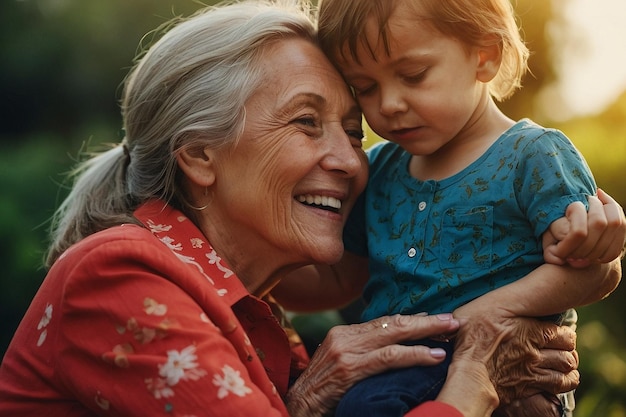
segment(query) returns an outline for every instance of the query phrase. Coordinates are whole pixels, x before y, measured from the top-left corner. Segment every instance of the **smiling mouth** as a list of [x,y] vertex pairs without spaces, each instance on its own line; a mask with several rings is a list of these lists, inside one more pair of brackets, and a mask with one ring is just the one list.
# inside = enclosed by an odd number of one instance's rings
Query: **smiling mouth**
[[308,194],[296,196],[297,201],[301,203],[309,206],[326,210],[336,213],[339,213],[342,204],[340,200],[336,198],[327,196],[315,195]]

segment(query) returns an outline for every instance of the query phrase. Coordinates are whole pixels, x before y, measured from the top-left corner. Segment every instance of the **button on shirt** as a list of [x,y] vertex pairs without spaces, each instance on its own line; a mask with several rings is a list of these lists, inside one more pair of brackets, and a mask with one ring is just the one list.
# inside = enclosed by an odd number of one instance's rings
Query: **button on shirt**
[[439,181],[421,181],[410,176],[408,169],[411,155],[394,143],[384,141],[369,150],[370,177],[366,190],[360,197],[348,220],[344,234],[345,250],[369,258],[370,279],[365,288],[364,297],[368,305],[362,319],[367,320],[387,314],[427,312],[432,313],[449,312],[483,294],[522,277],[544,262],[540,238],[550,223],[564,215],[567,205],[575,201],[587,202],[587,196],[595,194],[596,186],[588,166],[570,141],[559,131],[541,127],[526,119],[519,122],[506,132],[478,159],[456,175]]

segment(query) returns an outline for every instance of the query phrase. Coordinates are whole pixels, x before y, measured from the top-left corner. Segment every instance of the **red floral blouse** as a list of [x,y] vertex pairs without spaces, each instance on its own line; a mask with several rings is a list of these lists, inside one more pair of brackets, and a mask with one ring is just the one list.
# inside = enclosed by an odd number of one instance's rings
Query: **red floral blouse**
[[[0,416],[86,417],[91,416],[162,416],[183,417],[206,416],[288,416],[282,397],[286,394],[290,379],[296,378],[308,363],[308,358],[297,338],[290,339],[276,315],[276,307],[249,294],[240,281],[216,253],[196,226],[180,212],[159,201],[152,201],[139,208],[135,215],[146,227],[128,224],[108,229],[88,237],[66,251],[52,267],[24,317],[4,357],[0,371]],[[438,403],[429,403],[423,413],[415,409],[409,414],[417,416],[457,415],[453,409]]]

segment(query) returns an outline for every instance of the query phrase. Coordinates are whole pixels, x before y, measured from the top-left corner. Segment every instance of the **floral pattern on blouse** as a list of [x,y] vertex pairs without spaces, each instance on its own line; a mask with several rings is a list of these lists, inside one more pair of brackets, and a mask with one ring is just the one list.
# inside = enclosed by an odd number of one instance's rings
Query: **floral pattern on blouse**
[[[64,252],[49,272],[14,338],[15,344],[7,350],[0,371],[0,415],[74,415],[84,417],[96,415],[127,415],[189,417],[204,415],[232,415],[235,409],[246,415],[260,414],[286,417],[288,413],[281,397],[286,394],[291,377],[298,374],[309,358],[291,345],[269,305],[250,294],[193,223],[181,213],[159,200],[141,206],[134,215],[146,226],[122,225],[96,233]],[[254,353],[258,350],[266,351],[263,358]]]
[[[158,365],[158,376],[145,379],[146,386],[156,400],[174,397],[176,385],[181,381],[196,381],[206,376],[207,372],[198,366],[195,346],[190,345],[178,350],[167,350],[167,362]],[[168,328],[173,324],[166,316],[169,306],[147,296],[143,301],[142,309],[146,315],[164,318],[155,329],[139,325],[139,321],[133,317],[129,318],[125,326],[118,326],[116,330],[120,334],[130,333],[133,339],[141,345],[145,345],[155,340],[166,337]],[[227,364],[222,367],[222,373],[213,375],[213,384],[218,387],[217,398],[222,399],[231,393],[240,397],[244,396],[252,392],[241,377],[239,372]],[[111,351],[104,354],[103,359],[121,368],[127,368],[131,366],[127,356],[136,352],[132,343],[123,343],[113,347]],[[224,274],[224,279],[232,276],[233,272],[224,267],[213,249],[207,255],[208,262],[217,266]],[[52,307],[49,303],[38,327],[43,328],[49,323],[52,313]],[[160,240],[174,252],[181,249],[181,245],[173,243],[173,239],[164,238]],[[178,256],[180,260],[198,267],[200,272],[204,273],[200,265],[194,262],[194,257]],[[95,400],[102,407],[109,408],[109,401],[99,396]],[[167,231],[172,227],[157,225],[153,230]],[[198,239],[192,239],[191,244],[198,248],[203,246]],[[199,317],[201,321],[209,322],[205,315]]]
[[240,372],[227,365],[222,368],[223,376],[219,374],[215,374],[213,378],[213,384],[220,388],[219,389],[217,395],[221,400],[231,393],[241,397],[252,392],[250,388],[245,385],[245,381],[240,377]]
[[[157,400],[175,397],[175,386],[181,381],[196,381],[206,376],[207,372],[198,366],[195,346],[189,345],[180,350],[167,350],[167,362],[158,365],[158,376],[145,379],[147,389]],[[228,365],[223,365],[222,373],[213,375],[213,384],[218,387],[217,398],[222,399],[231,394],[242,397],[252,392],[241,377],[240,372]],[[132,334],[135,341],[143,345],[166,336],[167,328],[171,323],[165,318],[158,328],[153,329],[139,326],[136,318],[130,318],[125,327],[118,327],[117,332],[121,334],[128,332]],[[112,351],[104,354],[103,359],[121,368],[131,367],[127,356],[136,352],[131,343],[123,343],[113,347]],[[152,298],[146,297],[143,303],[143,310],[147,315],[164,316],[168,309],[167,305],[158,302]],[[48,304],[46,311],[39,327],[45,327],[51,318],[52,306]],[[110,403],[98,393],[95,399],[96,403],[103,409],[109,409]],[[200,321],[209,322],[205,315],[200,317]]]
[[[172,230],[172,225],[157,224],[152,220],[148,220],[147,224],[152,233],[158,236],[161,241],[182,261],[188,264],[195,266],[211,284],[215,285],[214,280],[209,277],[205,272],[203,268],[198,261],[194,257],[182,254],[183,248],[182,243],[176,242],[170,237],[166,235],[160,236],[165,232]],[[215,265],[223,274],[223,278],[228,278],[234,275],[233,271],[222,264],[222,260],[211,246],[206,244],[202,238],[198,237],[190,238],[191,249],[201,249],[206,245],[208,249],[205,256],[210,265]],[[176,219],[180,222],[189,221],[185,216],[180,216]],[[226,290],[222,289],[217,291],[222,296]]]
[[47,332],[46,328],[52,319],[53,307],[49,302],[45,308],[44,313],[41,318],[39,324],[38,322],[37,330],[41,330],[37,343],[38,347],[42,346],[45,341],[47,336]]
[[[145,379],[146,387],[156,399],[170,398],[175,396],[175,387],[182,381],[196,381],[206,376],[207,372],[198,366],[195,346],[190,345],[177,350],[167,350],[167,362],[158,365],[158,376]],[[229,278],[234,275],[233,271],[223,265],[222,260],[211,246],[199,237],[193,237],[189,239],[189,248],[185,248],[182,242],[178,242],[167,234],[174,229],[174,225],[157,223],[150,219],[146,223],[151,232],[183,262],[193,266],[214,286],[216,282],[206,274],[203,267],[194,256],[189,255],[190,249],[205,251],[206,262],[214,266],[223,274],[223,278]],[[133,339],[141,345],[166,337],[168,327],[174,324],[165,317],[168,311],[168,306],[150,297],[146,297],[143,302],[142,310],[149,316],[164,317],[156,328],[143,327],[139,325],[137,318],[129,318],[125,327],[118,327],[118,333],[122,334],[128,332],[133,335]],[[213,375],[213,384],[218,387],[217,398],[222,399],[231,394],[242,397],[252,392],[238,371],[225,363],[221,373]],[[112,361],[116,366],[124,368],[129,367],[128,355],[134,353],[134,349],[131,343],[115,345],[110,353],[103,355],[104,360]],[[189,220],[184,216],[178,216],[177,220],[181,223]],[[227,290],[216,288],[218,295],[224,295]],[[206,317],[200,317],[201,321],[206,321]],[[109,404],[104,398],[100,402]]]

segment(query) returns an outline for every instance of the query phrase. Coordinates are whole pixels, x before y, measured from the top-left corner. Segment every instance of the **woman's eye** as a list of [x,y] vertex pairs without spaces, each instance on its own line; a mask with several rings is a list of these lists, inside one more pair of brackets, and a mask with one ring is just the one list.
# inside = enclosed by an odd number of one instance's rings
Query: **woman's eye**
[[344,131],[346,132],[346,133],[350,138],[350,140],[353,146],[355,146],[359,148],[362,148],[365,136],[362,129],[348,129]]
[[322,133],[322,126],[320,121],[318,117],[312,116],[300,116],[302,117],[295,118],[292,122],[300,131],[308,136],[315,138],[319,137]]
[[308,127],[317,127],[317,123],[314,117],[301,117],[295,120],[295,122],[299,124],[304,125]]
[[364,134],[362,130],[360,129],[348,129],[347,131],[346,129],[346,134],[351,137],[356,139],[361,140],[364,138]]

